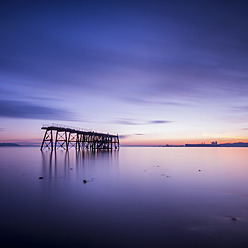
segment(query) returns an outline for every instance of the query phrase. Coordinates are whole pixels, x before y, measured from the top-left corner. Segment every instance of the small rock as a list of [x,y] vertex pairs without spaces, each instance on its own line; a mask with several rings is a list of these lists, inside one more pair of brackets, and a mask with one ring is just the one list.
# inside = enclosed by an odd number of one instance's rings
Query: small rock
[[168,178],[171,177],[167,175],[166,177]]
[[43,177],[39,177],[40,180],[45,178],[43,178]]
[[201,172],[200,168],[198,171]]
[[87,182],[87,180],[84,179],[83,182],[85,185]]
[[70,170],[73,170],[73,168],[70,168]]
[[156,166],[159,167],[159,165]]
[[233,217],[230,219],[233,221],[237,221],[237,218]]

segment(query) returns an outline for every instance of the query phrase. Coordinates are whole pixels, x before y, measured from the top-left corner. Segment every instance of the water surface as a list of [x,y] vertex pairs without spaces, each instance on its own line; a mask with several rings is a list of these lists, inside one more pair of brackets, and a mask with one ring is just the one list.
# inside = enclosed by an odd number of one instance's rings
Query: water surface
[[48,151],[40,152],[39,148],[13,147],[0,147],[0,193],[1,197],[0,214],[1,247],[182,247],[248,247],[248,148],[196,148],[122,147],[119,151],[105,152],[76,151],[72,149],[68,152],[60,150],[52,153]]

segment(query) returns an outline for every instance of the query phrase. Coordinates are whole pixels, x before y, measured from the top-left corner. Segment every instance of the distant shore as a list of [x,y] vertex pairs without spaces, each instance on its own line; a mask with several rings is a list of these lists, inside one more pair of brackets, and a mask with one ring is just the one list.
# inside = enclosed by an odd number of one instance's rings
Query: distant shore
[[218,144],[215,142],[210,143],[212,144],[207,144],[203,143],[199,144],[194,144],[176,145],[168,145],[170,144],[162,145],[119,145],[122,147],[248,147],[248,143],[241,142],[233,143],[226,143]]
[[21,146],[21,145],[14,143],[0,143],[0,146],[5,146],[12,147]]
[[241,142],[233,143],[227,143],[217,144],[217,142],[213,142],[210,144],[185,144],[185,147],[248,147],[248,143]]
[[28,145],[24,144],[10,143],[0,143],[0,147],[38,147],[41,145],[32,144]]

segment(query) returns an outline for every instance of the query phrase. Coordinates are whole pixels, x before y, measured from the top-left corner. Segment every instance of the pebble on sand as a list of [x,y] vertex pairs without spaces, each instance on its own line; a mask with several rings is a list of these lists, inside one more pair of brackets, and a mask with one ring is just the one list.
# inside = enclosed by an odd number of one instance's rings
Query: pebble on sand
[[39,179],[45,179],[43,177],[39,177]]
[[83,182],[85,185],[87,182],[87,180],[84,179]]

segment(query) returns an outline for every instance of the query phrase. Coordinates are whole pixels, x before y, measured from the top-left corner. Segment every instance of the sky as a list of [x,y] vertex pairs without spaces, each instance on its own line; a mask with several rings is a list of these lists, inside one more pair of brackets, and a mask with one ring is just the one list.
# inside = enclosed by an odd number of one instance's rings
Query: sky
[[197,143],[215,141],[222,142],[248,142],[248,17],[247,13],[248,3],[239,0],[233,1],[161,1],[155,0],[131,1],[127,0],[112,1],[108,0],[24,1],[5,1],[0,3],[0,142],[40,143],[44,134],[41,125],[56,123],[119,135],[121,144],[130,145],[155,145]]

